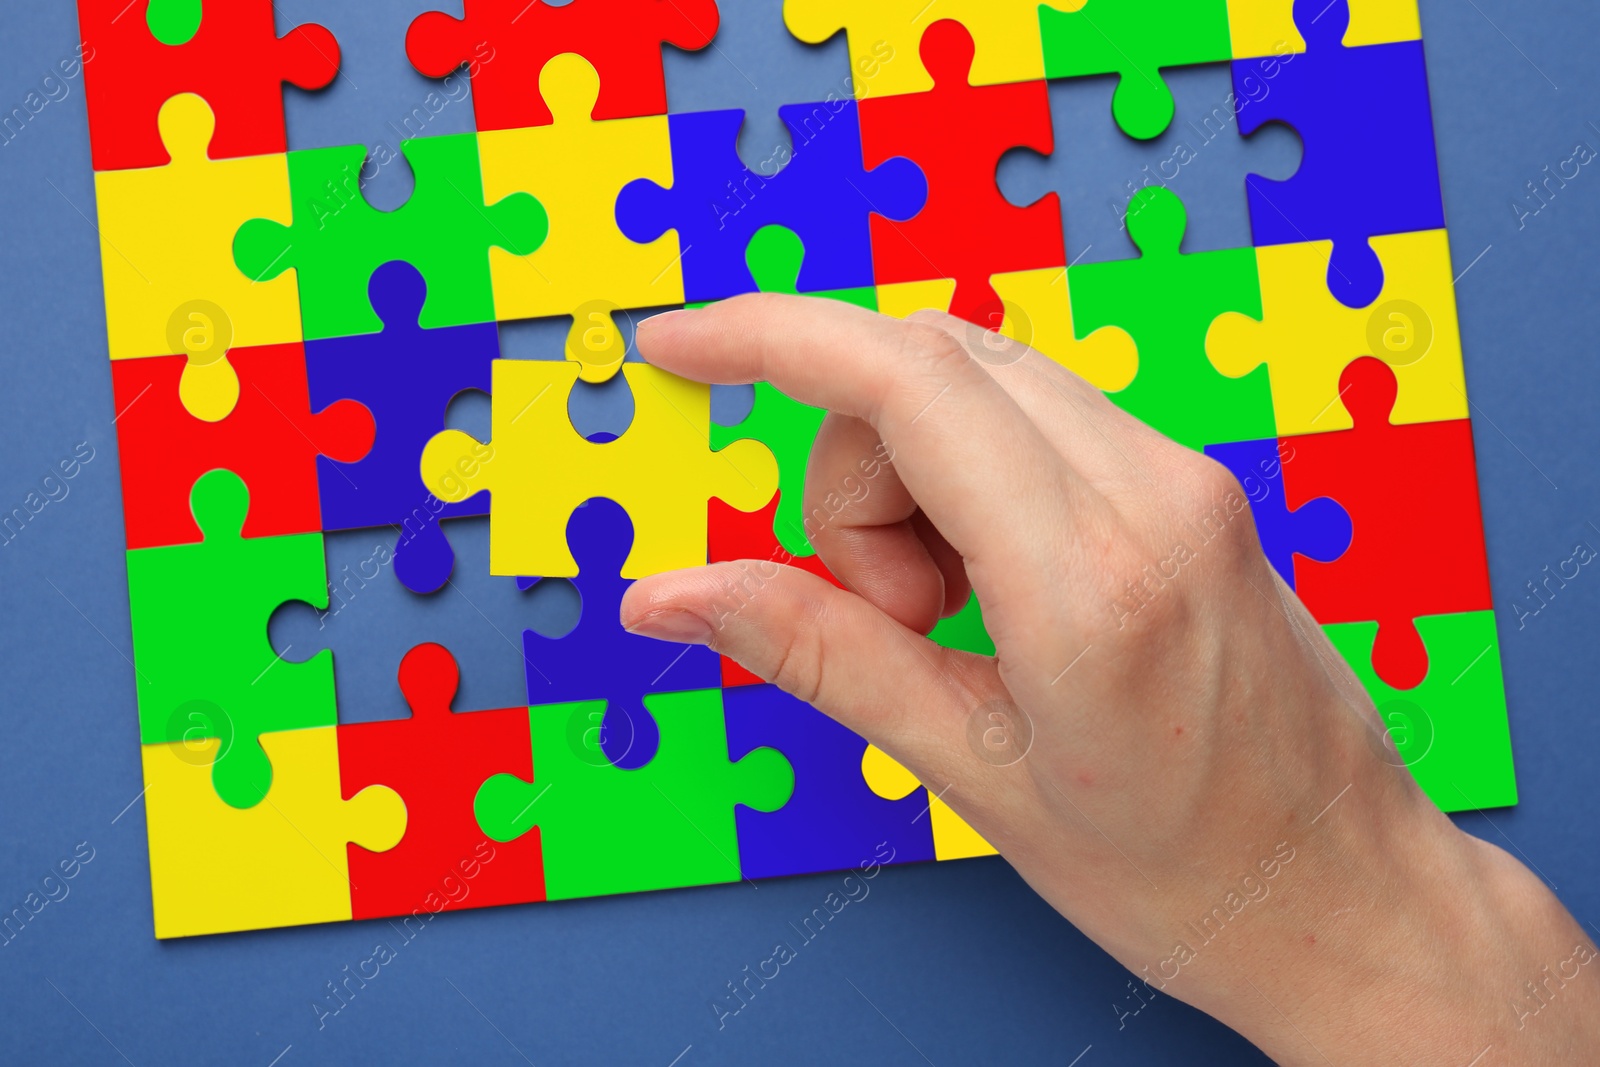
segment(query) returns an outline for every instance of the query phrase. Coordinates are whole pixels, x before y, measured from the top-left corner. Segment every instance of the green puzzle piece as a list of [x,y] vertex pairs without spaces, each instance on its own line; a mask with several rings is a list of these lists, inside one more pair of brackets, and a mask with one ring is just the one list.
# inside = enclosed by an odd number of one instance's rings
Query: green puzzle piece
[[187,43],[198,31],[202,16],[202,0],[150,0],[146,13],[147,25],[152,35],[163,44],[176,47]]
[[297,599],[325,609],[328,601],[323,536],[316,533],[254,538],[240,537],[249,506],[249,491],[237,474],[219,468],[196,480],[190,504],[205,539],[200,543],[130,550],[127,559],[141,742],[145,744],[222,739],[212,770],[217,794],[232,807],[249,808],[266,796],[273,770],[258,741],[261,732],[337,725],[331,653],[323,651],[302,664],[278,660],[267,638],[268,617],[280,604]]
[[[770,447],[779,465],[779,502],[774,522],[774,535],[785,550],[797,558],[815,554],[805,532],[803,509],[804,486],[810,450],[827,412],[792,399],[768,383],[757,382],[753,407],[745,419],[731,427],[712,425],[711,444],[717,450],[741,438],[754,438]],[[783,226],[769,225],[757,231],[747,247],[746,260],[760,292],[796,294],[805,249],[798,235]],[[872,286],[804,294],[848,303],[877,311],[876,293]]]
[[394,211],[377,211],[363,199],[359,182],[367,151],[358,145],[288,153],[293,219],[291,227],[266,219],[252,219],[241,226],[234,240],[234,261],[247,276],[260,282],[296,268],[306,340],[379,332],[383,325],[368,301],[368,281],[376,267],[393,260],[407,260],[423,274],[429,288],[419,324],[426,328],[489,322],[496,320],[488,253],[493,245],[520,256],[535,252],[549,231],[544,206],[524,192],[485,207],[476,134],[462,134],[406,140],[400,147],[415,176],[414,191],[405,205]]
[[1131,335],[1138,349],[1138,373],[1131,384],[1108,397],[1122,408],[1178,442],[1197,450],[1216,443],[1277,437],[1267,366],[1263,365],[1240,378],[1230,378],[1216,371],[1205,352],[1209,325],[1224,312],[1237,311],[1260,320],[1262,307],[1256,257],[1251,247],[1184,255],[1180,249],[1188,218],[1183,202],[1167,189],[1152,187],[1142,190],[1130,204],[1127,220],[1130,236],[1142,253],[1138,258],[1069,267],[1068,276],[1075,331],[1080,340],[1105,325],[1120,326]]
[[505,773],[491,777],[480,788],[473,807],[481,828],[495,840],[508,841],[539,828],[548,899],[558,899],[737,881],[741,876],[735,816],[736,803],[771,812],[786,804],[794,788],[794,769],[776,749],[761,748],[730,764],[720,689],[646,695],[642,699],[661,730],[658,752],[648,764],[636,770],[618,769],[606,758],[590,725],[604,715],[604,701],[546,705],[529,709],[535,777],[532,784]]
[[1047,6],[1040,7],[1040,25],[1046,78],[1051,79],[1079,76],[1115,74],[1120,76],[1113,100],[1113,117],[1126,134],[1139,139],[1155,138],[1168,128],[1174,116],[1174,99],[1160,72],[1162,68],[1231,60],[1233,52],[1226,0],[1141,0],[1136,4],[1121,0],[1089,0],[1077,11],[1059,11]]
[[1512,806],[1518,802],[1496,627],[1492,610],[1416,618],[1415,624],[1428,651],[1429,671],[1422,684],[1411,690],[1395,690],[1378,678],[1370,662],[1378,625],[1374,622],[1324,625],[1323,629],[1371,695],[1390,732],[1395,751],[1404,758],[1422,790],[1445,812]]

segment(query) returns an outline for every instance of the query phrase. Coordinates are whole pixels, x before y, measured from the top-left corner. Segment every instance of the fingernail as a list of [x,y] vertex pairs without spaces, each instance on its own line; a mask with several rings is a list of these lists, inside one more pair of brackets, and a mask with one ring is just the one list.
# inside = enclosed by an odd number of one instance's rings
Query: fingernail
[[651,316],[641,321],[637,330],[646,330],[677,316],[681,316],[695,309],[681,308],[665,311]]
[[701,618],[687,611],[674,609],[649,612],[628,628],[629,632],[652,638],[679,643],[705,645],[710,644],[713,634],[712,627]]

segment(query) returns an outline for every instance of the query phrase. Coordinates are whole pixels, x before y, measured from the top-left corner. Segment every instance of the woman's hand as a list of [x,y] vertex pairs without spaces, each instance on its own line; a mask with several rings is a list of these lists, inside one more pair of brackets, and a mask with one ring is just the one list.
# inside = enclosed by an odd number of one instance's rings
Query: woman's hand
[[[1082,380],[1036,352],[948,316],[923,312],[904,323],[834,302],[762,294],[652,319],[639,329],[640,350],[653,364],[703,382],[765,381],[830,413],[813,448],[807,481],[808,535],[846,592],[798,569],[729,562],[640,580],[623,600],[623,624],[655,637],[706,644],[831,715],[899,760],[994,844],[1045,899],[1146,982],[1222,1018],[1283,1063],[1564,1063],[1600,1020],[1600,966],[1582,965],[1540,1012],[1526,993],[1591,942],[1544,886],[1501,852],[1455,830],[1384,750],[1381,725],[1364,690],[1260,551],[1244,490],[1224,467],[1143,427]],[[976,589],[998,654],[989,659],[937,646],[922,635],[964,601]],[[996,759],[980,739],[1001,722],[1021,759]]]

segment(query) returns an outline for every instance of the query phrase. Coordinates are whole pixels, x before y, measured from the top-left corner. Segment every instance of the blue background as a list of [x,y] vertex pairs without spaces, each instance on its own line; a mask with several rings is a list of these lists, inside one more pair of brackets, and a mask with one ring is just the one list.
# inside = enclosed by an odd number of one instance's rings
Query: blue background
[[[1053,913],[998,859],[887,870],[720,1030],[707,1004],[773,950],[842,880],[829,876],[441,916],[319,1029],[312,1003],[396,931],[380,921],[156,943],[151,923],[112,405],[103,324],[93,190],[80,77],[0,149],[5,353],[0,391],[0,513],[20,504],[83,441],[95,457],[0,553],[0,688],[5,734],[0,750],[0,913],[17,906],[83,841],[95,857],[0,953],[1,1058],[11,1062],[303,1064],[358,1061],[696,1064],[763,1062],[1147,1064],[1253,1062],[1256,1054],[1227,1030],[1166,997],[1129,1017],[1128,974]],[[1475,430],[1522,798],[1518,809],[1461,817],[1461,824],[1530,862],[1591,930],[1600,918],[1600,869],[1592,821],[1600,681],[1600,570],[1588,566],[1535,614],[1518,620],[1511,607],[1579,542],[1600,547],[1595,294],[1600,291],[1600,166],[1591,163],[1529,216],[1512,207],[1580,142],[1600,148],[1600,15],[1588,4],[1422,0]],[[1177,75],[1178,126],[1151,146],[1131,146],[1110,123],[1108,80],[1052,86],[1058,147],[1055,160],[1007,159],[1000,183],[1015,198],[1066,185],[1072,255],[1106,259],[1131,254],[1115,222],[1125,183],[1169,153],[1189,117],[1226,97],[1225,66]],[[776,2],[728,1],[717,48],[667,60],[673,109],[742,105],[755,111],[740,149],[762,159],[781,136],[774,107],[839,90],[847,67],[841,41],[809,50],[783,35]],[[336,32],[346,52],[343,74],[326,95],[288,94],[291,147],[397,139],[392,125],[433,88],[404,62],[403,31],[424,0],[331,4],[283,0],[278,28],[316,17]],[[1280,130],[1243,144],[1224,137],[1174,183],[1195,217],[1190,248],[1247,244],[1242,172],[1291,173],[1300,152],[1295,136]],[[73,4],[9,5],[0,47],[0,113],[19,105],[77,44]],[[506,329],[506,354],[555,356],[563,330],[544,324]],[[401,166],[382,171],[368,194],[378,204],[400,203],[410,183]],[[470,104],[448,105],[426,132],[469,130]],[[488,677],[462,703],[484,706],[510,681]],[[373,699],[397,713],[392,684]]]

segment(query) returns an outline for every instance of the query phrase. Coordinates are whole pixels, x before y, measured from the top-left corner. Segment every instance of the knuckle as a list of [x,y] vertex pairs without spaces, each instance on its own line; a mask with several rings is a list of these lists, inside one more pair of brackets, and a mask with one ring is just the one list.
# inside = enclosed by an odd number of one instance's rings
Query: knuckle
[[928,322],[912,321],[906,323],[901,335],[900,354],[904,362],[929,374],[948,377],[965,369],[971,362],[970,354],[958,338]]
[[806,703],[816,705],[824,694],[825,639],[817,605],[813,602],[805,607],[789,629],[787,637],[778,648],[777,657],[769,676],[773,685]]

